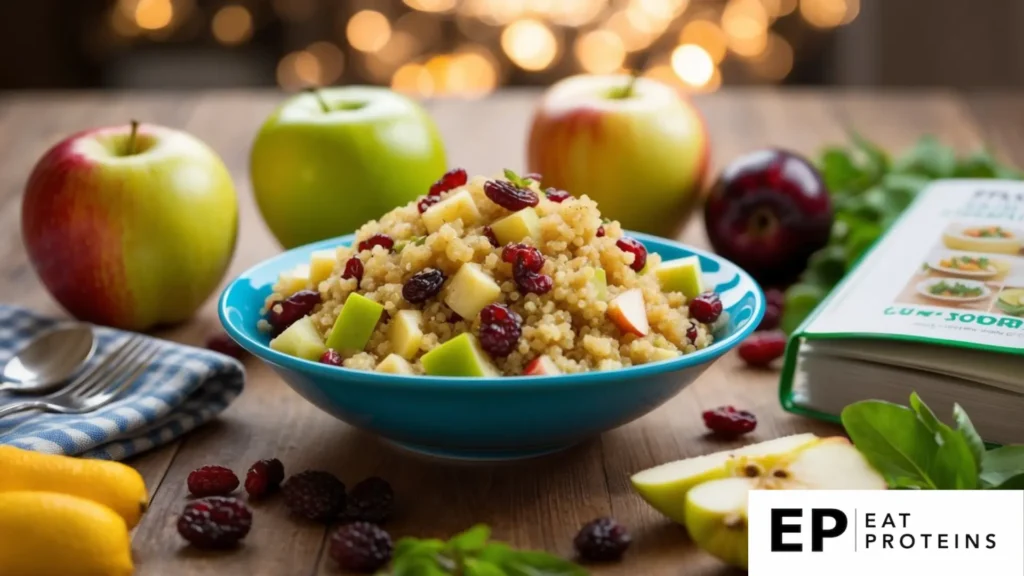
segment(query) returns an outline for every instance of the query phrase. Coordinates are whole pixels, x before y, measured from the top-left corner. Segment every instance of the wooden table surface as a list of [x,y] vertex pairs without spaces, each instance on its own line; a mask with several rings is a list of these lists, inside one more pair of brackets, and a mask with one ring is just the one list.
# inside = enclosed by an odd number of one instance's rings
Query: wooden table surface
[[[522,463],[467,466],[426,461],[401,453],[319,411],[290,390],[270,369],[250,359],[245,392],[217,421],[168,446],[132,460],[152,492],[152,506],[133,536],[138,575],[193,575],[208,574],[285,575],[331,574],[337,571],[324,553],[326,527],[290,521],[279,498],[257,507],[253,529],[242,548],[227,554],[200,554],[182,546],[173,524],[186,499],[186,474],[203,464],[222,464],[242,473],[258,458],[279,457],[290,472],[313,468],[331,470],[350,486],[370,474],[387,478],[397,491],[399,511],[387,528],[395,535],[446,537],[479,521],[492,525],[495,537],[522,546],[570,555],[572,538],[579,526],[594,517],[611,514],[631,528],[635,542],[623,564],[593,569],[594,574],[694,576],[731,573],[690,544],[683,530],[660,516],[629,489],[630,473],[667,461],[703,454],[730,446],[705,438],[699,412],[725,403],[745,407],[759,415],[759,429],[742,442],[759,441],[797,432],[838,433],[840,429],[782,413],[776,397],[777,372],[747,370],[729,353],[677,397],[644,418],[560,454]],[[0,300],[62,315],[34,276],[19,238],[20,195],[33,162],[50,146],[68,134],[91,126],[124,123],[132,118],[181,128],[206,141],[223,156],[235,179],[240,200],[241,224],[238,248],[227,279],[279,251],[254,206],[248,179],[247,152],[258,127],[283,96],[274,92],[162,93],[0,94]],[[1003,158],[1024,167],[1024,95],[1002,94],[959,95],[945,92],[839,92],[758,90],[724,92],[695,98],[710,128],[715,168],[741,153],[762,146],[780,146],[811,154],[824,144],[843,141],[849,127],[893,150],[901,150],[927,132],[964,151],[987,143]],[[445,139],[451,164],[479,174],[524,167],[524,145],[529,116],[538,93],[512,91],[482,101],[427,101]],[[183,343],[200,344],[219,327],[212,296],[190,323],[160,334]],[[696,219],[681,238],[688,243],[706,245],[703,227]]]

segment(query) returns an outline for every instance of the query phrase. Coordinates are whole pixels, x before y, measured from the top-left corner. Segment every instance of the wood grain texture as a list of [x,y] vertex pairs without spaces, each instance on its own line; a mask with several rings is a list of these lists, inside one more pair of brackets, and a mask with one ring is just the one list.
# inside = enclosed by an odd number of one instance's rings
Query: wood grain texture
[[[398,515],[388,527],[393,534],[446,537],[479,521],[492,524],[496,538],[569,556],[572,537],[581,524],[599,515],[613,514],[632,529],[636,541],[624,564],[594,568],[594,575],[716,575],[732,573],[693,547],[682,529],[668,522],[632,493],[627,480],[632,473],[659,463],[798,432],[839,433],[839,428],[784,414],[777,403],[777,372],[746,370],[732,353],[714,364],[695,384],[646,417],[565,452],[529,462],[471,466],[429,461],[403,453],[318,411],[292,391],[264,365],[249,361],[246,392],[216,422],[171,445],[134,460],[154,494],[151,510],[136,531],[134,545],[139,575],[199,575],[203,574],[300,575],[337,573],[323,551],[329,528],[288,519],[280,499],[257,505],[253,531],[240,550],[224,554],[199,554],[182,546],[173,526],[186,498],[185,476],[204,464],[222,464],[242,474],[257,458],[280,457],[290,473],[311,468],[333,471],[349,486],[372,474],[389,479],[398,494]],[[20,193],[34,160],[62,136],[87,127],[139,119],[185,128],[220,152],[235,178],[240,200],[241,233],[229,277],[280,251],[255,210],[248,179],[248,148],[261,122],[282,97],[275,93],[219,92],[199,94],[33,94],[0,97],[0,292],[3,300],[60,315],[60,311],[39,285],[27,261],[18,232]],[[929,132],[962,149],[977,147],[983,139],[1024,163],[1020,98],[997,96],[962,99],[947,93],[891,93],[752,90],[727,92],[695,98],[707,118],[713,146],[713,173],[735,155],[768,145],[811,154],[824,144],[842,141],[849,127],[891,149],[899,150]],[[523,167],[526,130],[537,92],[509,92],[483,101],[433,101],[426,104],[445,137],[451,163],[480,174]],[[742,442],[722,443],[705,437],[699,412],[725,403],[752,409],[761,420],[758,429]],[[159,335],[197,345],[218,328],[212,297],[191,322]],[[695,218],[680,236],[685,242],[706,246],[702,223]]]

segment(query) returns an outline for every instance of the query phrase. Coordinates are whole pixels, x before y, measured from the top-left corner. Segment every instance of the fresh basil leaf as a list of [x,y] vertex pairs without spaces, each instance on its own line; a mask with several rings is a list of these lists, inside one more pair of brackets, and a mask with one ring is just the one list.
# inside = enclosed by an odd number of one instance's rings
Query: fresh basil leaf
[[994,486],[993,489],[1002,490],[1024,490],[1024,474],[1019,474],[1008,479],[997,486]]
[[970,447],[964,437],[945,424],[940,423],[938,433],[941,438],[941,443],[929,472],[937,488],[947,490],[973,490],[978,488],[979,472]]
[[910,400],[910,408],[917,414],[918,418],[931,433],[937,435],[937,441],[941,438],[939,435],[942,424],[938,420],[934,413],[921,399],[916,391],[911,393]]
[[883,233],[883,229],[880,225],[872,224],[865,224],[858,227],[849,234],[844,243],[846,255],[846,263],[847,269],[852,268],[859,260],[874,244]]
[[509,576],[586,576],[588,571],[573,562],[544,552],[522,551],[514,551],[506,557],[500,565]]
[[491,533],[490,528],[486,525],[482,524],[478,524],[450,539],[448,543],[449,547],[459,550],[466,553],[478,552],[486,545]]
[[925,427],[911,409],[891,403],[871,400],[851,404],[842,411],[841,419],[847,433],[870,464],[884,476],[890,484],[906,487],[913,486],[936,490],[936,484],[929,474],[932,469],[939,447],[934,434]]
[[432,557],[426,556],[407,556],[402,559],[394,561],[390,574],[392,576],[449,576],[449,572],[438,565],[438,563]]
[[490,562],[495,564],[500,565],[504,559],[514,553],[513,549],[506,544],[498,542],[490,542],[484,546],[476,556],[478,559]]
[[950,148],[942,144],[933,136],[923,136],[910,151],[895,163],[893,170],[899,172],[916,174],[929,177],[934,179],[951,177],[955,173],[957,161],[955,152]]
[[890,160],[888,155],[882,148],[866,139],[856,132],[850,131],[849,136],[855,148],[865,158],[868,171],[877,177],[881,177],[881,175],[888,171],[890,167]]
[[958,162],[954,173],[954,177],[961,178],[995,178],[998,163],[988,150],[982,149],[972,153],[966,158]]
[[982,459],[981,472],[981,480],[992,487],[1001,485],[1013,477],[1024,474],[1024,445],[1012,445],[998,448],[985,452]]
[[818,281],[829,286],[833,286],[841,280],[846,272],[846,265],[847,259],[845,247],[842,245],[829,245],[814,253],[808,260],[808,269],[813,270]]
[[796,330],[806,317],[813,311],[826,295],[828,289],[801,282],[790,287],[785,294],[785,304],[780,326],[788,335]]
[[953,416],[957,432],[963,437],[970,449],[975,462],[976,469],[981,470],[984,455],[986,450],[984,442],[974,427],[965,410],[958,404],[954,404],[953,411]]
[[864,177],[863,171],[855,165],[847,152],[841,148],[834,147],[823,150],[819,163],[825,184],[829,191],[834,194],[844,191],[853,186]]
[[468,558],[465,562],[463,569],[464,576],[509,576],[505,570],[491,562],[473,558]]

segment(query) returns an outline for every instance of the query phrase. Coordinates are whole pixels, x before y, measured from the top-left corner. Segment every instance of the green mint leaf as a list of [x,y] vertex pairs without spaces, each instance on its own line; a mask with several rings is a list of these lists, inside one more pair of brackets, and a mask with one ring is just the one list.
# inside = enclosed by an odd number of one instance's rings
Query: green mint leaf
[[505,570],[491,562],[473,558],[468,558],[465,562],[463,573],[466,576],[509,576]]
[[785,304],[781,321],[781,328],[788,334],[794,332],[804,320],[817,306],[823,300],[831,286],[826,288],[801,282],[790,287],[785,294]]
[[524,179],[518,175],[513,171],[509,169],[504,169],[504,174],[507,179],[511,182],[517,186],[521,187],[525,187],[529,185],[528,179]]
[[491,533],[491,529],[487,525],[481,524],[474,526],[462,533],[455,536],[448,541],[448,547],[467,553],[474,553],[483,549],[487,543]]
[[997,486],[994,486],[993,489],[1004,490],[1024,490],[1024,474],[1019,474],[1008,479]]
[[432,556],[406,556],[394,561],[389,576],[449,576],[450,572],[441,567]]
[[957,160],[955,152],[950,148],[942,144],[933,136],[923,136],[910,151],[895,163],[893,170],[898,172],[915,174],[935,179],[951,177],[956,171]]
[[942,442],[936,454],[930,473],[938,489],[953,490],[972,490],[978,488],[979,480],[979,471],[970,447],[964,437],[946,425],[940,423],[939,433]]
[[399,540],[396,544],[393,554],[396,564],[403,559],[410,560],[417,558],[426,558],[431,559],[444,549],[445,545],[444,541],[437,539],[419,539],[406,537]]
[[842,148],[833,147],[823,151],[819,162],[820,169],[827,188],[831,193],[836,194],[854,187],[864,178],[864,173],[853,161],[849,154]]
[[808,269],[813,270],[818,281],[827,285],[833,286],[841,280],[845,274],[847,269],[846,267],[847,257],[844,245],[829,245],[812,254],[808,261]]
[[850,131],[849,136],[854,148],[864,159],[865,170],[871,178],[870,182],[866,183],[866,187],[872,185],[885,173],[890,169],[890,160],[888,154],[880,147],[866,139],[856,132]]
[[891,403],[878,401],[863,401],[849,405],[842,411],[841,419],[847,433],[870,464],[884,476],[891,485],[936,489],[936,484],[930,475],[939,447],[935,435],[926,427],[911,409]]
[[980,178],[984,179],[996,177],[998,162],[987,149],[981,149],[972,153],[962,160],[957,163],[953,176],[959,178]]
[[986,450],[984,442],[976,430],[964,409],[958,404],[954,404],[953,411],[953,416],[957,432],[963,437],[971,451],[975,464],[976,469],[980,472],[984,455]]
[[918,418],[930,432],[936,436],[938,441],[941,437],[939,436],[942,425],[938,420],[934,413],[921,399],[916,391],[911,393],[910,400],[910,407],[916,413]]
[[505,556],[500,565],[508,576],[586,576],[590,573],[585,569],[571,561],[544,552],[526,551],[512,551]]
[[881,236],[884,230],[881,225],[871,224],[865,224],[858,227],[849,234],[844,243],[847,269],[851,269],[860,259],[875,243]]
[[1024,445],[1012,445],[998,448],[985,452],[982,458],[981,475],[982,482],[989,486],[999,486],[1016,476],[1024,474]]

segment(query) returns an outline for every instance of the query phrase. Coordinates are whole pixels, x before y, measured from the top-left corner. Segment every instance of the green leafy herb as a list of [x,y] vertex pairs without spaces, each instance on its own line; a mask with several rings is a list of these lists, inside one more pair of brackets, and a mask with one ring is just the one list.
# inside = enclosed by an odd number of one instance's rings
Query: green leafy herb
[[403,538],[396,544],[390,571],[380,573],[381,576],[586,576],[588,572],[573,562],[544,552],[517,550],[506,544],[490,541],[490,527],[480,524],[445,541],[433,539],[423,540],[412,538]]
[[518,175],[513,171],[509,169],[504,169],[504,174],[507,179],[518,187],[526,188],[535,181],[533,179],[529,178],[522,177]]
[[984,443],[961,406],[954,404],[952,418],[955,428],[943,423],[917,394],[912,393],[908,407],[875,400],[854,403],[842,411],[842,422],[855,445],[873,467],[885,477],[890,487],[896,489],[1024,489],[1024,446],[1007,446],[986,451]]

